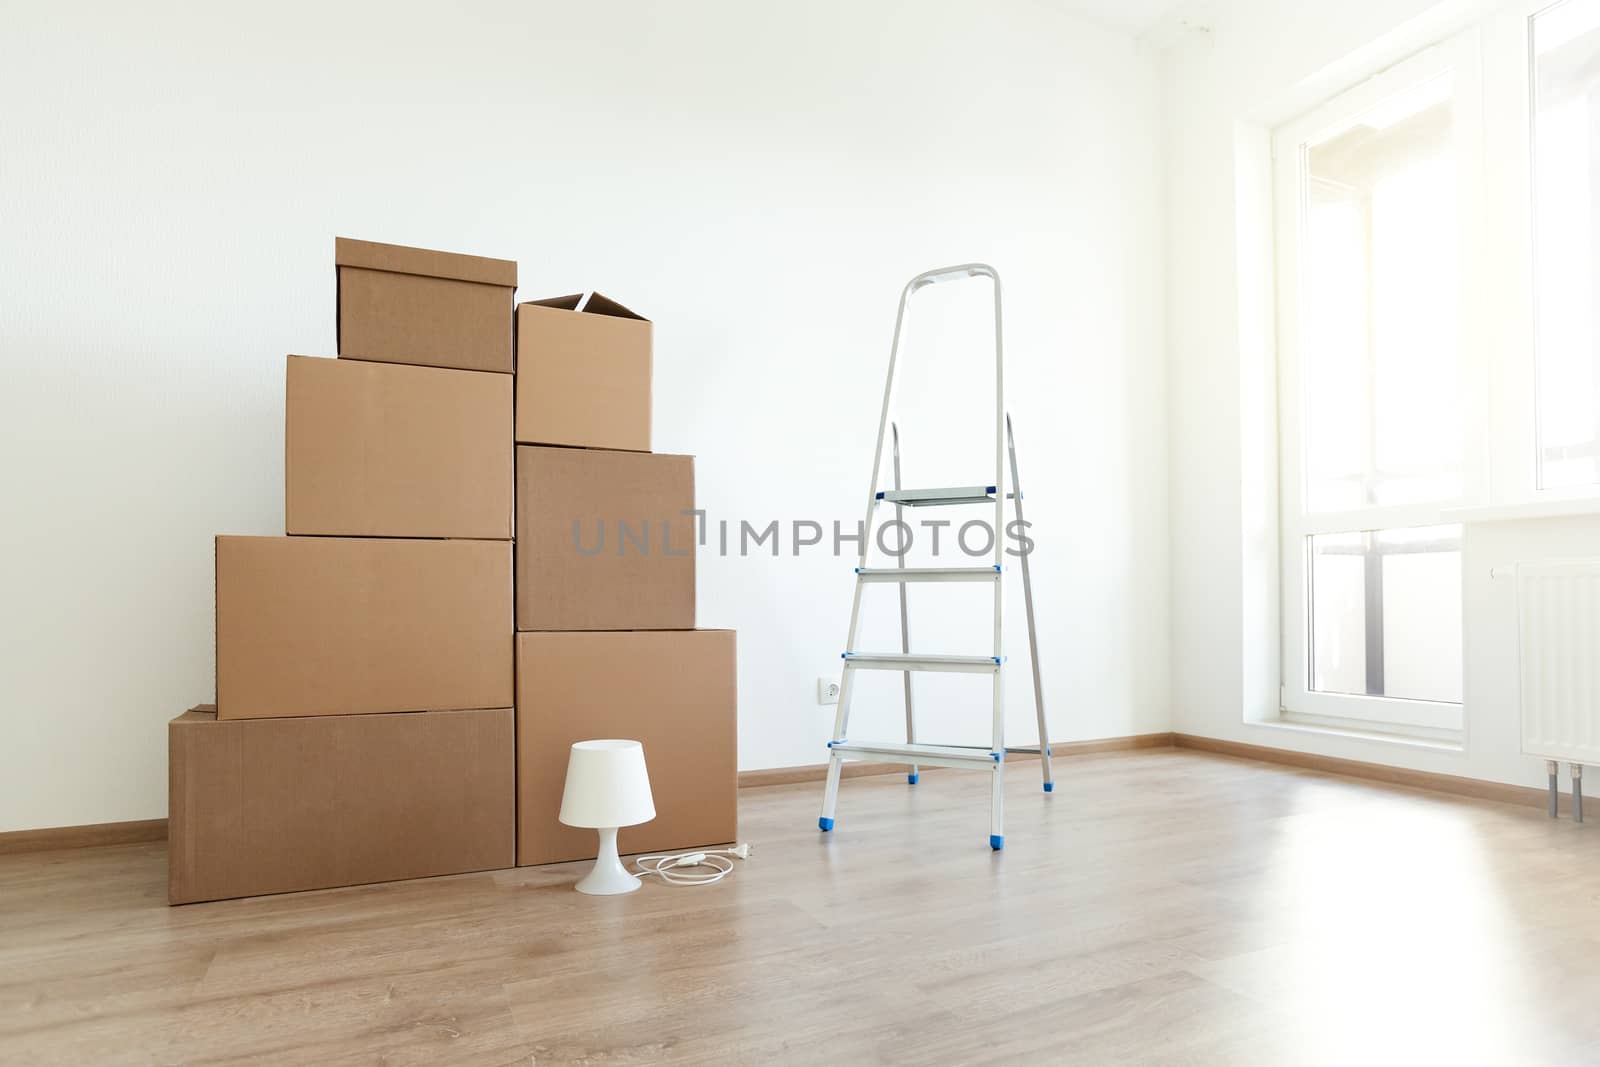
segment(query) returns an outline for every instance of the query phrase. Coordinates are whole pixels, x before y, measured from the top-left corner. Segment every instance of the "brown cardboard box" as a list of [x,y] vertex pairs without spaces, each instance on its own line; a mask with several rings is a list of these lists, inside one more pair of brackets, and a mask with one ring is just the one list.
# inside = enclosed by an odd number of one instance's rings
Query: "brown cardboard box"
[[517,638],[518,865],[527,865],[593,858],[597,847],[596,831],[564,826],[558,820],[570,745],[582,739],[625,738],[642,742],[657,815],[651,822],[619,830],[619,849],[624,853],[650,852],[728,843],[737,837],[736,634],[728,629],[671,632],[521,633]]
[[513,697],[511,544],[498,541],[219,536],[216,541],[216,673],[219,717],[230,719],[512,706]]
[[693,457],[628,452],[517,446],[517,629],[526,630],[693,629],[695,624],[694,503]]
[[509,373],[513,371],[512,314],[516,262],[340,238],[336,238],[335,253],[338,290],[338,354],[348,358]]
[[173,904],[501,868],[513,864],[514,812],[513,712],[507,709],[221,722],[210,708],[196,708],[169,723],[169,902]]
[[511,539],[514,451],[511,439],[512,379],[507,375],[370,362],[291,356],[287,359],[285,476],[287,533],[294,534]]
[[581,294],[524,303],[517,307],[517,393],[516,438],[517,442],[640,451],[651,450],[652,324],[623,306],[595,292],[584,303]]

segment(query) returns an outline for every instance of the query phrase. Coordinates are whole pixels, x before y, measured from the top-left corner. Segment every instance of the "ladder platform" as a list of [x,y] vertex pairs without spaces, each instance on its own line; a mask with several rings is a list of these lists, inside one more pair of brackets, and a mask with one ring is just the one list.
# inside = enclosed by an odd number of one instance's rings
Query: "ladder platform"
[[857,743],[846,741],[831,743],[830,752],[844,759],[857,759],[918,765],[972,768],[977,767],[992,767],[998,762],[992,750],[959,746],[893,743]]
[[1004,657],[982,656],[844,652],[841,657],[847,668],[900,671],[918,671],[992,674],[1000,669]]
[[922,567],[886,568],[857,567],[856,572],[860,582],[877,583],[930,582],[979,582],[996,580],[1001,577],[1001,568],[997,565],[961,567]]
[[997,487],[991,485],[921,489],[895,489],[880,491],[875,495],[878,500],[908,506],[936,506],[983,503],[995,503]]

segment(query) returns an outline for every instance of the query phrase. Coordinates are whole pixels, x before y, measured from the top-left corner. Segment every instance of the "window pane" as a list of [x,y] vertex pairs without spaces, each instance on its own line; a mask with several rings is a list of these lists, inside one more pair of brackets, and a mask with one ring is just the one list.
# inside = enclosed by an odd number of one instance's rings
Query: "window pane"
[[1536,348],[1538,368],[1539,485],[1547,488],[1600,482],[1600,354],[1594,320],[1599,212],[1595,211],[1600,182],[1598,123],[1600,118],[1600,1],[1571,0],[1533,19],[1533,100]]
[[1311,687],[1314,691],[1458,703],[1462,701],[1461,526],[1432,527],[1319,535],[1309,538],[1311,585]]
[[1458,327],[1460,292],[1456,166],[1453,144],[1452,80],[1448,72],[1394,96],[1302,146],[1302,338],[1304,377],[1306,507],[1320,511],[1447,500],[1463,495],[1462,416]]

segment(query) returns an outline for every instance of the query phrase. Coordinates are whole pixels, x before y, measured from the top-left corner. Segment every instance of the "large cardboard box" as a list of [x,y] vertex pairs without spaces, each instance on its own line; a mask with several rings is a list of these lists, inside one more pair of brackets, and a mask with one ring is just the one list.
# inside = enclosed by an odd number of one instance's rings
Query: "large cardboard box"
[[287,533],[294,534],[500,539],[511,539],[514,449],[511,439],[512,378],[499,374],[291,355],[287,360],[285,477]]
[[593,858],[597,844],[596,831],[563,826],[558,818],[570,745],[583,739],[624,738],[642,742],[657,815],[651,822],[619,830],[619,849],[624,853],[654,852],[728,843],[737,838],[737,761],[736,634],[728,629],[671,632],[521,633],[517,638],[518,865],[527,865]]
[[517,446],[517,630],[693,629],[695,622],[695,535],[693,457],[629,452]]
[[511,867],[514,856],[513,712],[510,708],[338,717],[219,722],[213,710],[202,706],[169,723],[169,900],[171,904]]
[[513,673],[511,544],[494,541],[219,536],[216,541],[216,663],[218,710],[222,719],[321,715],[512,706]]
[[517,393],[516,438],[517,442],[640,451],[651,450],[652,323],[614,301],[594,292],[585,302],[581,294],[524,303],[517,307]]
[[347,358],[508,373],[513,371],[512,307],[516,276],[516,262],[341,238],[336,238],[335,250],[338,298],[338,354]]

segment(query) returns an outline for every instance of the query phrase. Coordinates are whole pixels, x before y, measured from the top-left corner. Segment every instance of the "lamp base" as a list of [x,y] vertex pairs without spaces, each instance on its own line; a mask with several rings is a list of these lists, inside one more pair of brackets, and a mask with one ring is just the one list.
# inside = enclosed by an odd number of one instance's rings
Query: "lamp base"
[[600,841],[599,851],[592,870],[574,886],[578,891],[590,895],[615,895],[633,892],[641,886],[641,879],[628,872],[621,863],[616,846],[617,828],[599,829]]

